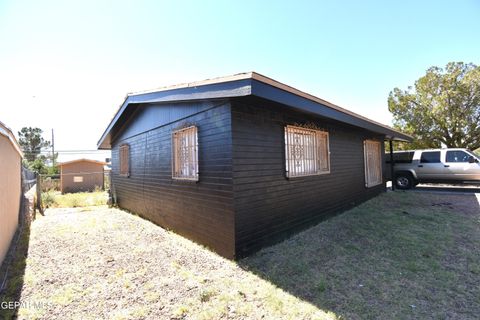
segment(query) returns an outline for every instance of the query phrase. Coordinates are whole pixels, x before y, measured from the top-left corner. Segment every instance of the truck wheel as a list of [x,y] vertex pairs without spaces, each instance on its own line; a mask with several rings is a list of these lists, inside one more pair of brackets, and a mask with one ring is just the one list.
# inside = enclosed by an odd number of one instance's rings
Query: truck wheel
[[409,174],[397,174],[395,178],[395,184],[398,189],[403,189],[401,190],[410,189],[414,186],[414,181],[412,176]]

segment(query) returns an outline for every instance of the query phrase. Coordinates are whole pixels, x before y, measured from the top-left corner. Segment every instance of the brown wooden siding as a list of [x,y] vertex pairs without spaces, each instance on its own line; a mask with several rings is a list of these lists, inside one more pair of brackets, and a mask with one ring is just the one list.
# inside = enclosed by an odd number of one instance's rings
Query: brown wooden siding
[[[237,256],[243,256],[261,247],[282,239],[295,231],[310,225],[334,213],[354,206],[378,194],[386,188],[384,184],[371,188],[365,188],[363,140],[368,139],[377,139],[383,142],[383,136],[371,132],[307,114],[294,111],[279,104],[274,104],[264,100],[247,98],[235,100],[232,104],[233,177],[234,183],[235,232]],[[285,171],[284,126],[295,124],[313,124],[329,133],[331,172],[328,174],[287,179]]]
[[[96,187],[100,188],[104,188],[104,166],[105,165],[87,161],[81,161],[61,165],[61,193],[71,193],[78,192],[93,191]],[[75,182],[75,177],[80,177],[84,180],[80,182]]]
[[[210,247],[225,257],[231,258],[235,256],[231,141],[231,116],[229,103],[225,102],[219,106],[218,102],[208,104],[202,103],[181,104],[180,115],[174,116],[176,105],[148,105],[141,111],[145,114],[156,115],[159,120],[157,128],[152,121],[131,121],[123,132],[119,132],[117,140],[113,141],[112,156],[112,176],[113,186],[119,206],[136,213],[166,228],[171,229],[184,236]],[[172,131],[188,125],[195,125],[198,129],[199,182],[172,180]],[[130,170],[129,177],[119,176],[119,146],[126,143],[130,146]]]

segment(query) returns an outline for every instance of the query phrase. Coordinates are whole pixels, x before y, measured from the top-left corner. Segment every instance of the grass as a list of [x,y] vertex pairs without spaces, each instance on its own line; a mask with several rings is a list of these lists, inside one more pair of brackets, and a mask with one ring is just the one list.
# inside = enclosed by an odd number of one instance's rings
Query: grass
[[474,195],[456,196],[406,192],[384,194],[343,214],[331,218],[277,245],[265,249],[236,263],[226,260],[196,244],[140,218],[117,209],[95,208],[86,214],[80,209],[71,209],[71,213],[48,214],[33,222],[29,258],[20,262],[26,265],[25,275],[10,286],[23,285],[22,300],[49,302],[46,307],[38,310],[23,308],[19,310],[19,318],[47,319],[50,314],[68,318],[155,319],[159,318],[178,319],[434,319],[442,318],[477,319],[480,312],[480,212],[478,200]]
[[382,195],[346,213],[328,220],[276,246],[265,249],[241,262],[244,267],[290,293],[326,310],[331,310],[338,315],[348,318],[450,318],[475,319],[480,312],[480,225],[480,207],[475,195],[450,197],[439,195],[396,192]]
[[[5,269],[0,269],[0,281],[2,281],[5,274],[9,275],[8,276],[5,287],[3,292],[0,292],[0,306],[2,302],[11,302],[20,300],[21,290],[25,282],[30,283],[31,279],[25,276],[25,270],[27,263],[28,250],[29,246],[30,224],[26,223],[23,227],[23,229],[19,235],[18,242],[16,246],[16,249],[13,254],[13,257],[7,274]],[[0,319],[13,319],[16,315],[16,310],[7,308],[4,309],[0,307]],[[1,267],[6,267],[5,265]]]
[[51,190],[47,192],[42,193],[42,202],[45,207],[49,208],[65,208],[86,207],[93,206],[106,205],[108,200],[108,196],[107,192],[103,191],[85,192],[73,193],[61,194],[60,192]]

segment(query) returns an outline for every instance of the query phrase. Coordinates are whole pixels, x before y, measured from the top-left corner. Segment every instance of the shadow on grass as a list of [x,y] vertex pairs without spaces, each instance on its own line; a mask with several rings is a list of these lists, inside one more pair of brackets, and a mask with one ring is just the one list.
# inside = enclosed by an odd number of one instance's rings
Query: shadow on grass
[[382,195],[341,215],[336,216],[277,245],[264,249],[249,257],[239,261],[241,267],[258,275],[287,292],[324,310],[330,310],[336,314],[348,318],[451,318],[474,319],[480,314],[480,253],[479,200],[475,195],[453,195],[404,192],[396,192]]
[[22,202],[22,213],[20,216],[20,223],[10,247],[9,252],[0,269],[0,290],[5,278],[4,290],[0,294],[0,319],[16,319],[19,307],[14,304],[20,301],[26,266],[26,261],[28,254],[30,234],[30,221],[27,217],[27,209],[26,208],[28,201],[25,197]]

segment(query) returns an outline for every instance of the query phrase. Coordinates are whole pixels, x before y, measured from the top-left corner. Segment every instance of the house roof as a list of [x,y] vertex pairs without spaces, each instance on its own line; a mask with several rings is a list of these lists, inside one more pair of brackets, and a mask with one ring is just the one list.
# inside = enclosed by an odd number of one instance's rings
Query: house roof
[[4,136],[7,138],[14,148],[23,159],[23,153],[19,144],[13,133],[10,128],[0,121],[0,136]]
[[385,125],[367,118],[322,99],[262,75],[254,72],[248,72],[229,76],[164,87],[153,90],[128,94],[98,142],[98,149],[111,149],[112,129],[119,125],[120,119],[129,107],[143,103],[151,103],[172,102],[239,97],[246,96],[255,96],[283,104],[298,110],[315,114],[385,135],[387,139],[402,141],[412,141],[412,137]]
[[82,159],[77,159],[60,163],[57,164],[60,166],[76,163],[81,162],[86,162],[95,163],[100,165],[104,165],[108,164],[106,162],[89,159],[81,158]]

